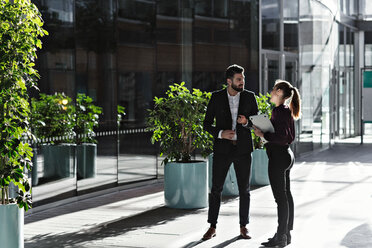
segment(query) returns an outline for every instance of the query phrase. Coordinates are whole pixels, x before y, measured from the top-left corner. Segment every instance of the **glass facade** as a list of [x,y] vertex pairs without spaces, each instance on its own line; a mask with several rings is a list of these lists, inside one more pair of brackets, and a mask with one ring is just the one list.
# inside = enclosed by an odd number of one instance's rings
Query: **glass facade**
[[[246,70],[246,88],[258,93],[259,85],[259,25],[258,19],[259,9],[258,0],[206,0],[200,1],[178,0],[174,1],[108,0],[33,0],[41,12],[49,35],[42,40],[43,48],[38,55],[37,65],[41,78],[38,83],[40,91],[30,92],[35,99],[40,99],[41,92],[50,95],[63,92],[76,105],[77,94],[84,94],[92,99],[92,103],[102,108],[98,124],[94,129],[96,144],[57,144],[58,136],[47,139],[38,139],[33,145],[35,151],[33,181],[33,200],[35,206],[72,196],[130,183],[158,178],[158,147],[150,142],[151,133],[146,130],[147,109],[152,108],[154,96],[162,96],[170,84],[185,81],[187,86],[207,91],[219,90],[224,83],[224,71],[228,65],[235,63],[243,66]],[[57,152],[49,149],[67,150],[58,162],[49,162]],[[125,107],[125,116],[121,115],[122,119],[118,119],[117,106]],[[84,154],[95,158],[92,164]],[[73,139],[78,140],[79,133]]]
[[[316,1],[298,0],[159,0],[33,0],[42,13],[49,36],[43,38],[43,49],[38,53],[37,68],[41,76],[38,85],[41,91],[32,91],[31,95],[38,101],[42,92],[49,95],[63,92],[73,106],[81,109],[77,99],[78,94],[84,94],[92,99],[92,103],[102,108],[98,123],[94,128],[95,143],[79,143],[82,134],[76,133],[67,145],[63,136],[39,138],[32,144],[35,152],[33,179],[33,198],[35,205],[125,184],[158,178],[163,168],[159,168],[158,147],[150,142],[151,133],[146,130],[147,109],[153,108],[153,97],[163,95],[170,84],[185,81],[188,88],[198,88],[204,91],[213,91],[224,86],[224,72],[227,66],[234,63],[241,65],[245,68],[246,88],[257,93],[267,93],[272,87],[276,79],[283,78],[299,88],[302,95],[302,119],[296,123],[297,135],[294,150],[298,154],[329,146],[335,140],[360,135],[359,68],[372,66],[372,32],[368,30],[359,30],[355,23],[359,21],[366,22],[372,17],[372,4],[366,0],[355,1],[349,0]],[[125,108],[125,115],[118,112],[121,106]]]
[[[302,92],[312,92],[308,95],[303,94],[303,114],[299,144],[302,146],[301,140],[308,140],[314,148],[328,146],[330,141],[335,138],[345,138],[355,136],[355,127],[357,116],[355,95],[357,91],[354,72],[355,60],[354,32],[356,29],[348,27],[338,20],[334,10],[337,10],[337,2],[307,4],[309,1],[300,1],[300,34],[301,82]],[[345,1],[340,3],[345,13],[351,17],[353,8],[354,1]],[[308,149],[307,146],[302,149]]]

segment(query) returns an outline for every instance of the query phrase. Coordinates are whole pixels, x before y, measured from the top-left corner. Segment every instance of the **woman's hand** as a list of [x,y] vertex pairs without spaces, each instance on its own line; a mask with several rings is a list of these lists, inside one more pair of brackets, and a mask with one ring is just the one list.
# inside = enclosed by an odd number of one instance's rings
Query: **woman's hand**
[[256,136],[263,137],[264,135],[264,133],[257,127],[253,125],[254,132]]

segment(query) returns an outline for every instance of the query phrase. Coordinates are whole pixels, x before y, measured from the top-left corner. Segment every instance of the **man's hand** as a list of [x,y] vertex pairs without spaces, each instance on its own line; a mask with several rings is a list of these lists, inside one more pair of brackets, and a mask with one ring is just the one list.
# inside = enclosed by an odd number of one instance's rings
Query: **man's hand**
[[253,127],[255,135],[260,136],[258,137],[263,137],[264,135],[264,133],[257,127],[253,125]]
[[243,115],[238,115],[237,119],[237,123],[244,125],[247,125],[248,123],[248,122],[247,118]]
[[234,130],[224,130],[223,132],[222,130],[221,137],[224,139],[232,140],[233,136],[234,138],[235,132]]

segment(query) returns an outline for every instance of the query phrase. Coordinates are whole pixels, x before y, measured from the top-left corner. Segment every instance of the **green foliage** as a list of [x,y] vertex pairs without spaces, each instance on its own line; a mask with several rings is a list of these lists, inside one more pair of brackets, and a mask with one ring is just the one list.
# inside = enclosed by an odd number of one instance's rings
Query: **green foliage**
[[41,93],[39,100],[32,98],[32,124],[33,132],[37,138],[42,140],[45,142],[46,140],[52,144],[69,143],[74,143],[74,138],[75,134],[74,130],[76,117],[75,108],[70,97],[67,96],[63,93],[56,93],[53,95],[48,95]]
[[185,87],[183,82],[180,84],[175,84],[170,86],[166,93],[166,97],[162,98],[154,98],[155,105],[153,110],[149,110],[149,116],[148,121],[149,129],[153,131],[152,142],[159,141],[161,156],[166,153],[165,164],[169,161],[190,162],[192,152],[196,149],[200,149],[202,155],[205,157],[211,152],[213,144],[213,139],[211,135],[203,130],[203,122],[208,102],[212,93],[202,92],[197,89],[193,89],[192,93]]
[[[36,70],[33,69],[37,48],[41,48],[41,42],[39,37],[48,33],[42,28],[43,22],[37,7],[28,0],[15,0],[11,2],[8,0],[0,0],[0,178],[1,204],[7,204],[16,202],[20,208],[24,208],[26,211],[31,207],[30,190],[30,184],[27,177],[26,170],[31,170],[32,163],[31,159],[33,155],[31,149],[26,141],[26,136],[31,136],[30,132],[29,121],[30,111],[28,100],[27,88],[31,87],[35,87],[36,80],[39,76]],[[19,187],[19,196],[14,199],[9,199],[9,185],[12,183]]]
[[[275,105],[269,101],[270,95],[269,93],[266,93],[266,95],[259,93],[259,96],[256,96],[256,98],[258,106],[258,114],[267,114],[270,119],[271,117],[272,110]],[[252,136],[254,144],[254,148],[256,149],[260,149],[263,148],[263,145],[261,141],[260,137],[256,136],[252,130]]]
[[76,100],[76,126],[77,140],[77,144],[86,143],[97,143],[97,140],[93,137],[95,137],[94,127],[97,127],[99,123],[99,116],[102,112],[102,108],[93,104],[93,99],[90,97],[79,93]]
[[125,111],[125,107],[121,106],[122,105],[117,105],[117,123],[118,127],[120,127],[123,116],[127,115],[126,114]]

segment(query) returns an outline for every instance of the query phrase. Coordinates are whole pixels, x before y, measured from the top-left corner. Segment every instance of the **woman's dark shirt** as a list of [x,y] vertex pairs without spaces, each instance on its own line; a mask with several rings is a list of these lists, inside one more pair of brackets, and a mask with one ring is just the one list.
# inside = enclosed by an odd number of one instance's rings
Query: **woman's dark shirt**
[[270,133],[268,132],[264,134],[264,138],[270,143],[274,143],[280,145],[288,145],[292,143],[295,137],[295,133],[294,120],[291,114],[289,107],[282,104],[282,105],[279,106],[274,108],[272,112],[271,121],[274,127],[275,132],[274,133]]

